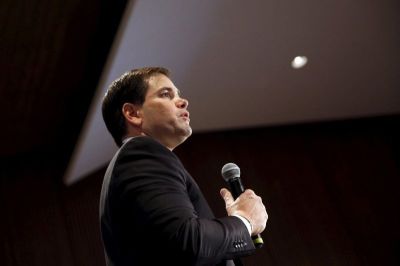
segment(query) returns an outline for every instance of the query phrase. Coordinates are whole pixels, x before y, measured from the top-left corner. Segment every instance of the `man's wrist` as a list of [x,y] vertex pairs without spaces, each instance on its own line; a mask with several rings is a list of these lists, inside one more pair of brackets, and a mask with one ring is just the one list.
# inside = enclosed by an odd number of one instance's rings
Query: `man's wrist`
[[252,231],[252,226],[249,220],[242,216],[241,215],[233,214],[232,216],[238,217],[245,225],[251,237]]

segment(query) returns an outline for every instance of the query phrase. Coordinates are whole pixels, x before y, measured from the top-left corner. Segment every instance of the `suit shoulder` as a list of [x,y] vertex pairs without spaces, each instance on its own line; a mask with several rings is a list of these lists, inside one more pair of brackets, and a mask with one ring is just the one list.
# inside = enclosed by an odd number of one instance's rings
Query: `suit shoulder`
[[181,171],[182,166],[177,156],[171,151],[157,141],[150,137],[144,136],[140,136],[131,139],[122,146],[119,151],[118,157],[116,160],[116,165],[118,165],[120,170],[122,170],[126,167],[130,169],[130,170],[134,168],[138,170],[142,167],[146,167],[150,165],[159,169],[167,169],[171,170],[173,169]]
[[172,152],[160,143],[152,138],[150,137],[145,136],[141,136],[139,137],[135,137],[131,139],[121,147],[121,153],[123,153],[129,150],[130,151],[136,151],[145,150],[152,153],[160,154],[172,154]]

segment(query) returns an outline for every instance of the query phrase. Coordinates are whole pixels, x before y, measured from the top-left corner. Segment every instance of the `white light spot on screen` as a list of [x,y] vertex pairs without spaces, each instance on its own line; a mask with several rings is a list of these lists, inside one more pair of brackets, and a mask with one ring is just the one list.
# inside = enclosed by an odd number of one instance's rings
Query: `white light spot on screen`
[[297,56],[292,60],[291,65],[294,69],[298,69],[304,67],[307,63],[308,60],[306,56]]

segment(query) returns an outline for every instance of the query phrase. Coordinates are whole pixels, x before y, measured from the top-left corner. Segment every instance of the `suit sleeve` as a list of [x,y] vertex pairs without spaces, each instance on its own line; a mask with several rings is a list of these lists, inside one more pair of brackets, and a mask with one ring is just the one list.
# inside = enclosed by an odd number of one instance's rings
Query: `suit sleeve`
[[118,180],[117,185],[121,203],[128,212],[134,217],[141,217],[135,221],[135,226],[146,229],[150,233],[163,241],[173,252],[191,262],[195,261],[201,264],[213,264],[225,259],[230,259],[252,253],[255,249],[246,227],[238,217],[226,217],[215,219],[208,219],[199,217],[194,208],[187,191],[185,177],[179,162],[171,152],[153,140],[146,139],[142,141],[132,141],[131,147],[127,147],[127,152],[124,152],[118,160]]

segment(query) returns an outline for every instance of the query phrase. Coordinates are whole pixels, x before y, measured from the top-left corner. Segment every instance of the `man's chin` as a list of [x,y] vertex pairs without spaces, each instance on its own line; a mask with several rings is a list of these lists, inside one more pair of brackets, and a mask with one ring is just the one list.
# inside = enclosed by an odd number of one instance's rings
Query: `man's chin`
[[189,126],[188,125],[187,132],[187,137],[191,136],[192,134],[192,128]]
[[183,141],[182,142],[186,140],[186,139],[192,135],[192,128],[189,126],[185,128],[182,128],[181,135],[183,137]]

